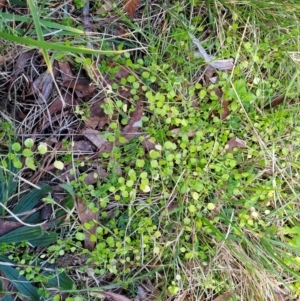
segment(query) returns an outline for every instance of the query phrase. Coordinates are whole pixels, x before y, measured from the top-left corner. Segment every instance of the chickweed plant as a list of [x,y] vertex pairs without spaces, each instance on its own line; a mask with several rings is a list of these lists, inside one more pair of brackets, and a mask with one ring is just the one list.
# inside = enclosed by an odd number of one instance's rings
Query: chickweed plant
[[[94,291],[117,288],[130,298],[135,298],[140,283],[151,282],[154,288],[155,300],[179,300],[183,293],[191,300],[214,300],[218,297],[228,300],[275,300],[300,297],[300,270],[299,172],[300,140],[299,93],[299,26],[300,8],[297,1],[262,1],[196,0],[192,1],[164,1],[160,3],[140,3],[133,21],[123,11],[120,3],[114,3],[107,12],[97,11],[97,6],[90,9],[95,21],[103,18],[107,25],[99,25],[105,34],[96,31],[90,35],[80,35],[81,25],[69,27],[63,20],[61,6],[53,10],[45,3],[34,3],[39,10],[40,30],[34,25],[30,30],[30,36],[22,37],[21,27],[14,28],[10,12],[1,15],[4,34],[0,36],[14,42],[42,48],[43,52],[59,61],[69,61],[80,76],[90,75],[92,85],[99,89],[101,83],[97,74],[105,74],[110,84],[100,91],[106,95],[100,109],[111,119],[100,135],[113,145],[109,151],[99,153],[97,158],[107,174],[91,184],[86,181],[92,162],[74,154],[71,142],[64,142],[64,151],[55,154],[60,170],[69,165],[74,176],[68,183],[67,189],[74,198],[79,198],[96,217],[82,224],[72,208],[63,224],[57,225],[58,241],[43,249],[40,255],[53,265],[67,254],[88,257],[82,266],[64,268],[75,280],[77,289],[70,290],[68,300],[91,300]],[[40,165],[39,160],[52,149],[41,143],[35,152],[30,151],[35,141],[28,139],[22,144],[15,142],[9,155],[16,168],[21,168],[20,155],[25,157],[26,166],[34,170]],[[206,52],[220,60],[233,58],[234,64],[232,70],[214,70],[201,57],[195,56],[196,49],[191,40],[189,32],[199,39]],[[143,114],[137,130],[139,134],[130,139],[123,135],[122,129],[129,125],[137,103],[142,106]],[[90,118],[90,107],[96,99],[91,99],[73,109],[81,123]],[[62,45],[53,55],[38,31],[53,33],[51,38]],[[71,24],[79,24],[78,17],[83,1],[75,1],[75,11],[66,12]],[[83,246],[87,234],[95,246],[89,250]],[[10,249],[15,253],[22,252],[22,245]],[[118,25],[113,25],[110,18],[118,19]],[[59,171],[51,175],[59,180]],[[94,73],[87,70],[87,66],[93,66]],[[85,48],[87,44],[98,51]],[[26,15],[20,22],[28,22]],[[11,43],[6,49],[16,47]],[[54,28],[62,29],[57,34]]]

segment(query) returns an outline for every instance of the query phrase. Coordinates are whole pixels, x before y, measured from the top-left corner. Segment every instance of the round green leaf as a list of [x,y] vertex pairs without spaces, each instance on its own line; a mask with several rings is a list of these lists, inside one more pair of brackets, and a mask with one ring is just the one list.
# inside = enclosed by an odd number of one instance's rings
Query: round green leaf
[[76,239],[81,241],[85,240],[85,234],[81,232],[77,232],[75,238],[76,236]]
[[216,206],[214,205],[216,204],[210,203],[207,204],[207,209],[210,210],[214,210]]
[[63,162],[61,161],[56,160],[54,163],[54,166],[56,169],[63,170],[64,166]]
[[28,148],[31,148],[34,144],[34,140],[30,138],[28,138],[24,141],[24,145]]
[[33,152],[29,149],[24,149],[22,153],[23,155],[23,156],[27,157],[31,157],[33,154]]
[[12,150],[16,152],[19,152],[21,150],[21,146],[20,143],[16,142],[17,143],[13,143],[12,146]]
[[36,170],[36,166],[34,160],[34,158],[32,157],[27,157],[25,161],[25,165],[31,169],[35,171]]
[[47,152],[48,148],[47,150],[47,144],[43,143],[41,143],[38,147],[38,152],[42,155],[43,155]]

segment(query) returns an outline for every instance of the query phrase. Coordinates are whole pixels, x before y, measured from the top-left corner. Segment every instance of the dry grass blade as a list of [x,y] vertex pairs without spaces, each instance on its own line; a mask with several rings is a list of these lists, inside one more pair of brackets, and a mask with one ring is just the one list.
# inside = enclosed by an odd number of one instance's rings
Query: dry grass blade
[[124,10],[128,13],[131,18],[134,18],[137,7],[139,4],[140,0],[124,0]]

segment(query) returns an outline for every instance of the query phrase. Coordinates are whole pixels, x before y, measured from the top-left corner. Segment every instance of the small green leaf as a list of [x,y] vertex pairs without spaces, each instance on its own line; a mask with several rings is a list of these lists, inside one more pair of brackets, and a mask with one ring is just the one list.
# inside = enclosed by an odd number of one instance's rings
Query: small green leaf
[[216,206],[214,205],[216,204],[210,203],[207,204],[207,209],[210,210],[214,210]]
[[57,161],[57,159],[54,163],[54,166],[56,169],[63,170],[64,166],[63,162],[61,161]]
[[20,143],[16,142],[17,143],[13,143],[12,146],[12,150],[16,152],[19,152],[21,150],[21,146]]
[[43,143],[40,143],[38,147],[38,151],[41,155],[45,155],[43,154],[47,153],[48,148],[47,150],[47,144]]
[[164,148],[167,149],[172,149],[173,147],[173,143],[170,141],[166,141],[164,144]]
[[24,141],[24,145],[28,148],[31,148],[34,144],[34,140],[30,138],[28,138]]
[[84,239],[85,241],[85,234],[81,232],[77,232],[75,236],[77,240],[83,241]]
[[191,204],[191,206],[190,204],[188,208],[191,213],[193,213],[197,211],[197,207],[196,209],[195,205]]
[[142,74],[142,77],[146,79],[150,77],[150,73],[146,71],[145,70]]
[[28,149],[24,149],[22,153],[23,155],[23,156],[27,157],[31,157],[33,154],[33,153],[30,149],[26,148]]
[[31,169],[35,171],[36,170],[36,166],[34,160],[34,158],[32,157],[27,157],[25,161],[25,165]]
[[14,167],[19,169],[22,168],[22,164],[21,161],[16,158],[13,160],[13,163]]
[[145,163],[145,161],[141,159],[137,159],[136,162],[136,166],[139,167],[144,167]]

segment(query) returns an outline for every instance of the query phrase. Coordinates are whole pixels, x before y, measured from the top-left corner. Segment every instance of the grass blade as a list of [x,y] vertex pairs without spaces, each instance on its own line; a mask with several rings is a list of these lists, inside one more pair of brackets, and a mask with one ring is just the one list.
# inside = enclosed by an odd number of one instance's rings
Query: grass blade
[[0,270],[11,282],[14,287],[22,294],[31,300],[40,300],[40,296],[39,296],[37,288],[32,285],[25,277],[19,275],[19,272],[14,269],[13,267],[9,266],[0,265]]
[[16,229],[0,237],[0,243],[7,243],[5,244],[13,243],[17,243],[25,241],[29,241],[31,239],[36,239],[42,236],[43,234],[43,229],[40,227],[23,227]]

